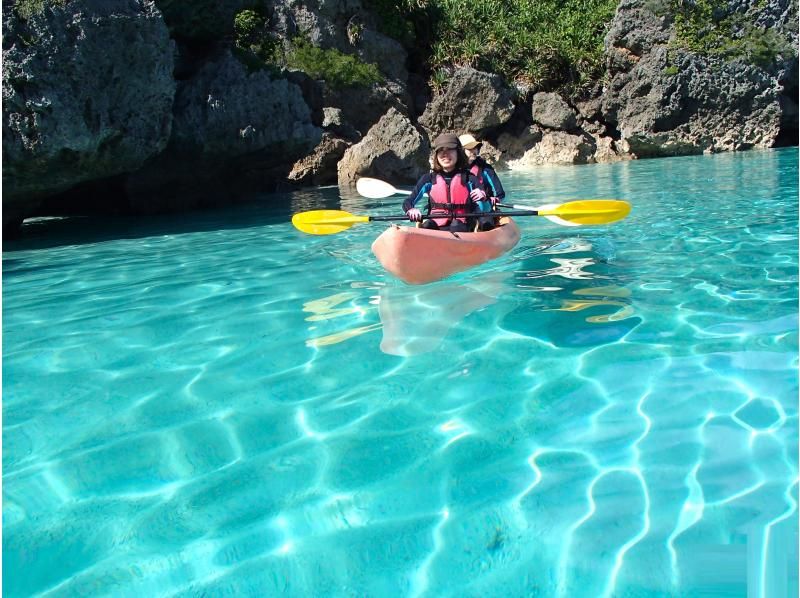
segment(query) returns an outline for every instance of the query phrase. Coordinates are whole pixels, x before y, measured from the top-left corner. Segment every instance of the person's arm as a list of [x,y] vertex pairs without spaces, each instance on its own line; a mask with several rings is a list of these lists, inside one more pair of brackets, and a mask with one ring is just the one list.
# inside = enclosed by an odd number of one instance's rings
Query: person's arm
[[467,178],[467,185],[470,192],[476,189],[483,189],[479,179],[470,172]]
[[478,178],[474,175],[470,173],[467,181],[467,185],[470,192],[470,198],[476,205],[479,211],[491,211],[491,205],[488,201],[488,197]]
[[420,210],[422,205],[421,201],[425,194],[429,192],[432,186],[430,174],[426,174],[419,179],[415,187],[404,201],[402,205],[403,212],[406,213],[413,209]]
[[487,187],[488,196],[497,198],[497,201],[501,201],[505,198],[505,193],[502,185],[494,169],[487,164],[483,169],[483,177]]

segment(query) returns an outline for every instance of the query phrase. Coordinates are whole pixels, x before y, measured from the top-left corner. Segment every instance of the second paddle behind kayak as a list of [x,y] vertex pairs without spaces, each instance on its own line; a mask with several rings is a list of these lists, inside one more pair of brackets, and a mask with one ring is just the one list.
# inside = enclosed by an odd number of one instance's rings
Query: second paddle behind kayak
[[520,230],[511,218],[503,217],[496,228],[486,232],[457,233],[405,226],[392,225],[373,242],[372,251],[386,270],[407,284],[423,284],[435,281],[499,257],[515,246],[520,238]]

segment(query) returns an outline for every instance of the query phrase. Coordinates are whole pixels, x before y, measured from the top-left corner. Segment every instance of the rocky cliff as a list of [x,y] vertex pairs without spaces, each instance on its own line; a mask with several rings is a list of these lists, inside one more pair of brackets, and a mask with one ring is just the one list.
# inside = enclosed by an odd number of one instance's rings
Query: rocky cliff
[[[286,0],[52,0],[40,2],[3,2],[3,224],[7,235],[29,214],[85,209],[145,213],[227,203],[253,192],[289,185],[349,184],[362,175],[379,176],[397,183],[410,183],[426,168],[430,137],[443,130],[468,131],[486,140],[485,151],[500,167],[526,168],[545,163],[582,163],[797,144],[797,6],[794,0],[730,0],[728,10],[748,26],[731,29],[740,52],[701,52],[680,41],[683,34],[666,0],[621,0],[605,39],[606,75],[589,93],[577,98],[550,92],[517,88],[491,73],[456,67],[443,88],[431,94],[421,73],[409,73],[406,52],[398,42],[378,32],[377,17],[358,0],[314,0],[303,3]],[[302,35],[313,47],[329,49],[379,67],[381,80],[359,85],[337,85],[295,68],[253,68],[234,44],[236,15],[255,6],[264,18],[263,27],[277,45]],[[747,46],[754,30],[763,42]]]

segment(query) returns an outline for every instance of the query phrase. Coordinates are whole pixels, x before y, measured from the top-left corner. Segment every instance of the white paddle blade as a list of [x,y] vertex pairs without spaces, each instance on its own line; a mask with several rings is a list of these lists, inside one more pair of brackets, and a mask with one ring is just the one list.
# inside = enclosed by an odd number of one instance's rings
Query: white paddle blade
[[397,194],[407,194],[411,191],[398,189],[386,182],[381,180],[367,177],[361,177],[356,182],[356,188],[358,193],[363,196],[372,199],[385,198]]

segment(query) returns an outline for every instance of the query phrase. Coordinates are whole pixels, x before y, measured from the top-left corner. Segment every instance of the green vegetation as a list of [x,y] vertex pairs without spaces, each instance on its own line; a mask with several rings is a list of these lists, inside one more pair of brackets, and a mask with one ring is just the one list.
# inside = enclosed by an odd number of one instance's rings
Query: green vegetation
[[739,59],[763,67],[773,64],[778,56],[796,56],[796,50],[790,43],[787,36],[776,30],[760,28],[753,24],[753,16],[738,12],[730,12],[729,3],[725,0],[696,0],[692,4],[681,0],[671,0],[671,8],[674,13],[676,33],[674,46],[707,56],[714,56],[731,60]]
[[[507,80],[530,85],[543,90],[560,89],[567,92],[578,92],[600,76],[603,70],[603,39],[619,0],[472,0],[468,2],[452,0],[366,0],[366,5],[383,17],[382,31],[406,43],[415,62],[428,65],[431,73],[439,73],[448,67],[469,65],[484,70],[499,73]],[[409,31],[417,47],[430,48],[429,53],[421,54],[408,43]],[[434,84],[442,84],[439,74]]]
[[[397,0],[364,0],[365,5],[382,18],[381,31],[402,42],[408,50],[413,71],[427,72],[432,89],[442,89],[453,67],[468,65],[484,70],[498,73],[506,79],[541,90],[555,90],[575,96],[602,76],[604,70],[603,40],[619,0]],[[755,27],[752,11],[760,10],[758,5],[748,14],[732,11],[730,0],[644,0],[643,6],[658,16],[675,20],[676,36],[673,47],[730,60],[739,59],[764,67],[774,63],[778,56],[795,56],[797,52],[783,31]]]
[[365,0],[364,5],[380,17],[380,30],[388,36],[399,41],[409,50],[416,44],[418,33],[415,24],[422,24],[427,14],[427,0]]
[[382,81],[383,77],[375,64],[365,63],[351,55],[344,54],[334,49],[322,49],[314,46],[304,38],[295,38],[292,42],[292,47],[286,55],[286,66],[303,71],[313,78],[323,79],[334,88],[339,88],[351,86],[367,86]]
[[51,6],[60,7],[64,7],[69,0],[17,0],[14,6],[14,9],[19,17],[24,20],[28,20],[33,16],[42,14],[47,6]]
[[[239,58],[252,70],[263,68],[275,69],[288,68],[300,70],[316,79],[324,79],[333,89],[351,86],[367,86],[384,80],[383,76],[376,65],[365,63],[354,56],[345,54],[333,49],[324,49],[316,47],[303,37],[295,37],[285,49],[279,39],[270,34],[266,18],[254,10],[243,10],[236,15],[234,25],[235,45]],[[360,25],[354,23],[349,33],[354,37],[360,35]]]
[[236,48],[240,51],[239,56],[245,59],[245,63],[252,68],[264,64],[277,64],[280,59],[280,42],[269,34],[267,21],[265,17],[255,11],[247,9],[240,12],[234,17],[234,31]]
[[449,78],[447,70],[442,68],[433,72],[429,80],[429,84],[433,90],[437,93],[442,92]]

